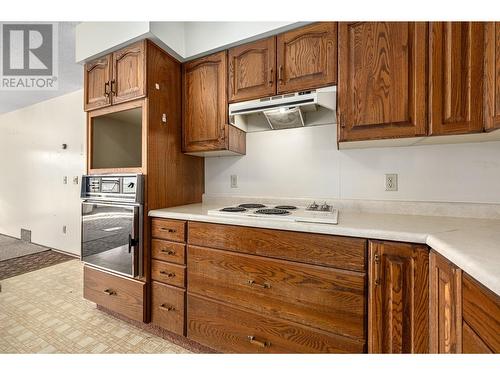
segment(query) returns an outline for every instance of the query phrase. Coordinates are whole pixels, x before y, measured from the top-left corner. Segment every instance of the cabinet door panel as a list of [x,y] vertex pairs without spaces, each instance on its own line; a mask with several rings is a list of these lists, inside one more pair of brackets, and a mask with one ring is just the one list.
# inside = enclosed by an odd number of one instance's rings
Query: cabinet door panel
[[145,42],[141,41],[113,53],[113,80],[112,84],[113,98],[113,104],[119,103],[145,96],[146,92],[146,85]]
[[111,63],[111,55],[109,55],[86,64],[85,63],[84,84],[85,91],[84,96],[84,110],[87,111],[108,106],[111,105],[110,88],[110,82],[112,74],[111,71],[112,64]]
[[227,99],[226,94],[227,74],[226,51],[189,62],[183,65],[184,81],[183,80],[184,132],[183,137],[184,151],[189,152],[218,150],[226,148],[226,142],[227,138],[225,132],[227,121]]
[[369,353],[428,353],[428,344],[429,313],[428,306],[428,251],[425,246],[402,243],[371,241],[370,246],[369,287],[369,300],[368,347]]
[[228,51],[229,69],[228,89],[229,95],[229,101],[233,102],[254,99],[274,95],[276,92],[276,41],[275,37],[266,39],[233,48]]
[[481,132],[483,128],[483,66],[484,44],[484,24],[475,22],[432,22],[430,28],[430,68],[429,89],[430,135],[459,134],[475,132]]
[[486,43],[485,48],[485,111],[485,124],[486,130],[491,130],[500,128],[500,22],[488,22],[485,26],[485,39]]
[[339,23],[339,85],[338,89],[339,141],[346,141],[416,136],[426,134],[426,71],[427,25],[423,23],[401,22],[358,22],[358,23]]
[[278,93],[299,91],[337,84],[337,23],[333,22],[323,22],[314,24],[278,35],[277,42],[278,84]]

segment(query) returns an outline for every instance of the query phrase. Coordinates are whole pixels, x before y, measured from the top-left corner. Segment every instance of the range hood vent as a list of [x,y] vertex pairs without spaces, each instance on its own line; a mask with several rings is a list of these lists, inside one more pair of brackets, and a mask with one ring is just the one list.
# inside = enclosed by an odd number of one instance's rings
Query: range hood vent
[[229,104],[229,122],[233,125],[247,132],[274,130],[328,124],[335,124],[336,108],[336,86],[332,86],[324,88],[288,94],[280,95],[238,103]]

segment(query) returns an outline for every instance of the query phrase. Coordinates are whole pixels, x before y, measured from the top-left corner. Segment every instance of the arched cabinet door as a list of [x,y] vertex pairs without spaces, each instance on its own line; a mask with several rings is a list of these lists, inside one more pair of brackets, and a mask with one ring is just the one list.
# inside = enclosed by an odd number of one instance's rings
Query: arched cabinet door
[[111,56],[108,55],[85,64],[84,77],[84,110],[87,111],[104,107],[111,105],[110,85],[111,75]]
[[146,66],[145,41],[141,41],[124,48],[112,54],[113,64],[113,78],[111,82],[111,88],[113,104],[117,104],[145,96],[146,94]]

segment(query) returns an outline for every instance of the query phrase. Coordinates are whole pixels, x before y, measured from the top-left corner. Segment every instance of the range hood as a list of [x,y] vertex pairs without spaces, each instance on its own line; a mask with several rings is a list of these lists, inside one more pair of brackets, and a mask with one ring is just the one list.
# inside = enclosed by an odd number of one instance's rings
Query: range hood
[[229,123],[235,126],[246,132],[250,132],[294,128],[299,127],[332,124],[336,124],[336,85],[318,89],[274,96],[245,102],[235,103],[229,105]]

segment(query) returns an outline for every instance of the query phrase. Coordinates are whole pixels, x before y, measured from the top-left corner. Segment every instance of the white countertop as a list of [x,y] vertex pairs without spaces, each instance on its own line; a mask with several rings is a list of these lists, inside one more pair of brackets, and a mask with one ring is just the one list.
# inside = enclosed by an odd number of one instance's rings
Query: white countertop
[[339,225],[302,223],[246,217],[238,218],[208,215],[207,210],[222,207],[218,205],[200,203],[150,211],[148,216],[163,218],[197,221],[265,228],[366,238],[426,244],[448,259],[474,278],[500,296],[500,219],[482,219],[411,215],[364,213],[344,211],[339,211]]

